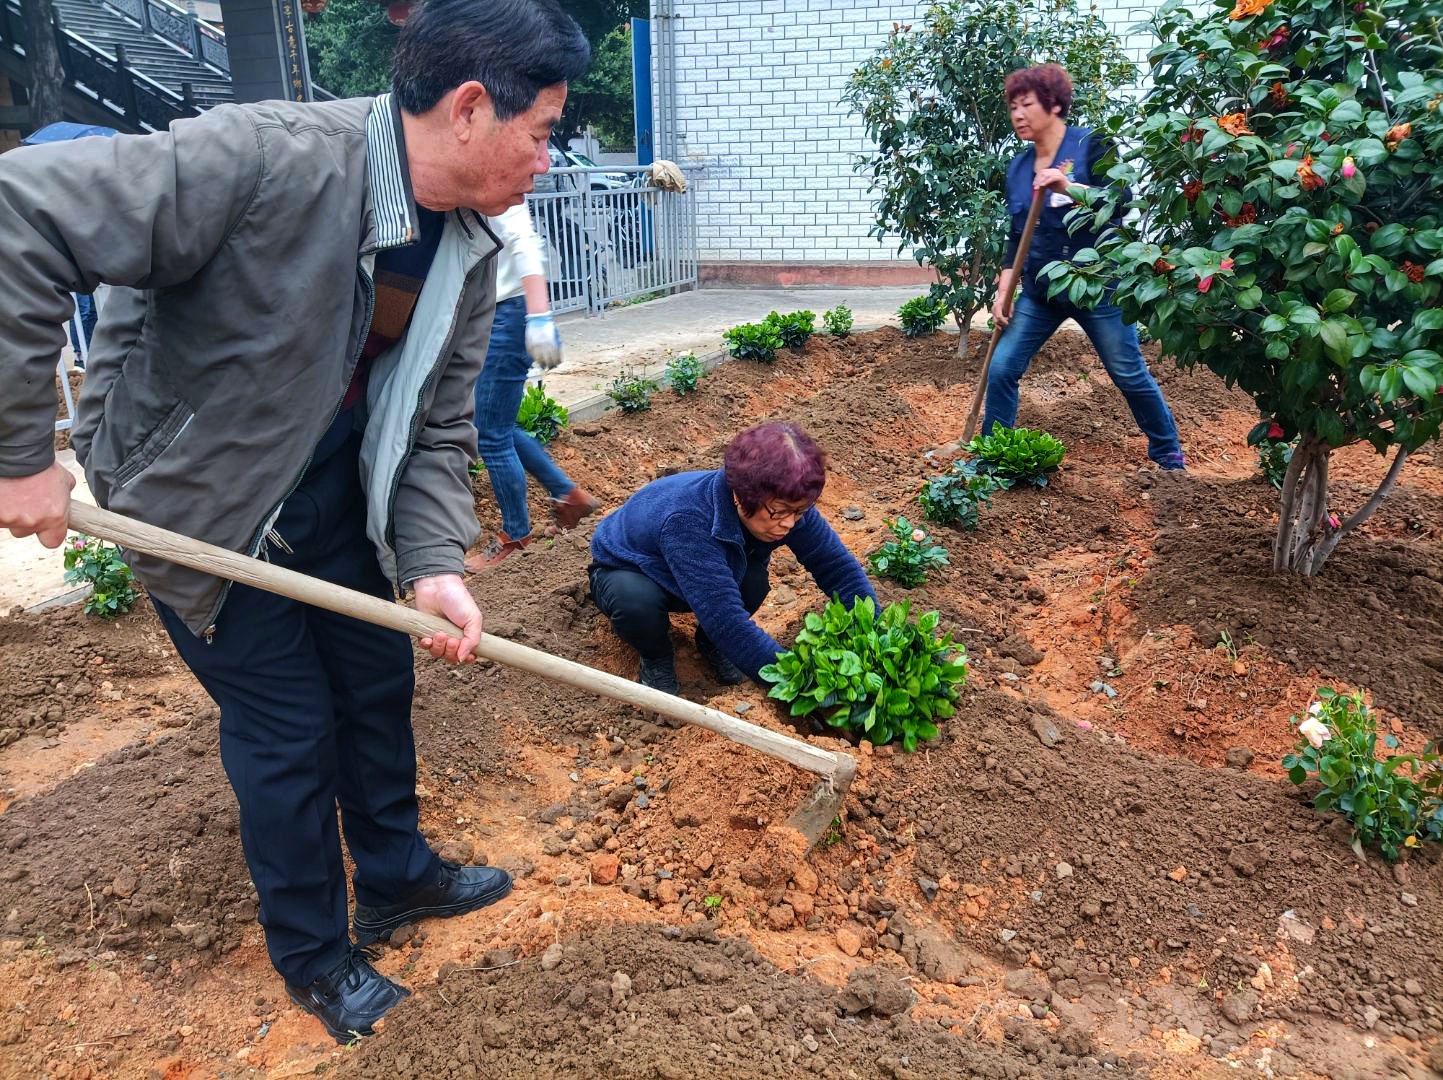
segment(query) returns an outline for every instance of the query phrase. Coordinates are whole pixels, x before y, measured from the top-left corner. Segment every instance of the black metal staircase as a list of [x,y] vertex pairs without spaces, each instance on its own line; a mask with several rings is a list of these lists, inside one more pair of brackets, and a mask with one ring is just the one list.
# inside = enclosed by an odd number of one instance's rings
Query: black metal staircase
[[[224,32],[167,0],[53,0],[57,25],[46,29],[56,37],[65,78],[64,107],[68,119],[135,132],[163,130],[175,119],[233,100],[229,58]],[[20,0],[0,0],[0,73],[24,86],[29,84],[27,49],[34,29],[25,23]],[[315,97],[324,99],[332,96],[315,87]]]

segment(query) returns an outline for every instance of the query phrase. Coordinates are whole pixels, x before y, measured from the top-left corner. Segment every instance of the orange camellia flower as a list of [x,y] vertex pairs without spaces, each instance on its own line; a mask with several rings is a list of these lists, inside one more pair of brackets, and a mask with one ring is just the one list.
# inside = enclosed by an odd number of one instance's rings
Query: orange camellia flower
[[1339,235],[1343,232],[1344,228],[1343,224],[1340,221],[1333,226],[1330,232],[1330,236],[1335,237]]
[[1304,191],[1314,190],[1325,185],[1325,180],[1312,169],[1312,155],[1305,155],[1297,168],[1297,175],[1299,183]]
[[1270,6],[1273,0],[1237,0],[1236,5],[1230,13],[1229,18],[1235,20],[1252,17],[1261,13]]
[[1176,269],[1175,264],[1170,263],[1164,257],[1160,257],[1153,263],[1153,269],[1160,274],[1166,274]]
[[1269,102],[1276,108],[1281,108],[1285,107],[1289,100],[1290,96],[1286,87],[1281,81],[1275,81],[1272,85],[1269,92],[1268,97]]
[[1255,222],[1257,217],[1256,208],[1251,202],[1243,204],[1236,215],[1228,215],[1224,213],[1225,224],[1229,227],[1235,227]]
[[1411,123],[1399,123],[1389,129],[1385,136],[1385,145],[1388,151],[1395,151],[1400,143],[1411,136]]
[[1204,188],[1201,181],[1195,179],[1187,181],[1183,188],[1183,193],[1190,204],[1194,204]]
[[1234,136],[1240,136],[1253,134],[1247,125],[1247,115],[1243,112],[1236,112],[1215,118],[1219,128]]
[[1405,260],[1398,268],[1412,283],[1421,283],[1425,276],[1425,267],[1408,260]]

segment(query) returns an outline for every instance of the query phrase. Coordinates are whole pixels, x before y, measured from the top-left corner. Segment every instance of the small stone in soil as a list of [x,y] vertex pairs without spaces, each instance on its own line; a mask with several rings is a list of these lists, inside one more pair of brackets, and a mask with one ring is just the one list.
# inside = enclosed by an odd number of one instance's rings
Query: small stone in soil
[[1031,720],[1031,726],[1038,739],[1045,746],[1050,748],[1055,747],[1063,741],[1063,736],[1057,725],[1048,718],[1040,715],[1034,715]]
[[1003,928],[1000,932],[999,936],[1003,942],[1009,942],[1017,937],[1017,931]]
[[640,793],[635,800],[635,805],[642,810],[649,806],[649,797],[644,793]]
[[752,707],[750,703],[742,702],[733,707],[733,711],[739,716],[744,715],[750,711]]
[[1400,893],[1400,900],[1405,906],[1416,907],[1418,902],[1415,895],[1407,892]]
[[1250,764],[1254,757],[1253,751],[1249,747],[1242,746],[1230,748],[1226,753],[1226,763],[1230,768],[1245,769]]
[[554,943],[543,952],[540,963],[543,970],[548,971],[554,970],[563,961],[564,951],[561,943]]
[[863,516],[863,512],[856,506],[847,506],[842,511],[842,515],[845,520],[854,521],[862,520]]
[[1073,869],[1071,865],[1066,862],[1059,862],[1055,868],[1058,879],[1065,879],[1071,877],[1073,873]]
[[939,890],[939,886],[938,882],[924,876],[919,876],[917,880],[918,887],[929,902],[934,900]]

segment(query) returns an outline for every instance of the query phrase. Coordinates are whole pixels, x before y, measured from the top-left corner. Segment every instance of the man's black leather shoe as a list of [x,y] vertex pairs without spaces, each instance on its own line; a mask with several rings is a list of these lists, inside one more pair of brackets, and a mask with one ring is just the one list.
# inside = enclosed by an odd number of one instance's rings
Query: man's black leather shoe
[[360,1037],[372,1035],[374,1023],[408,995],[411,991],[376,972],[363,951],[349,947],[346,956],[329,971],[302,988],[286,983],[287,994],[295,1004],[318,1019],[332,1037],[341,1043],[349,1043]]
[[358,945],[365,946],[379,940],[388,940],[393,932],[403,925],[432,917],[450,917],[479,909],[502,899],[512,890],[512,879],[506,871],[487,866],[464,866],[443,860],[435,880],[419,888],[397,903],[379,907],[356,904],[353,919],[354,936]]
[[699,652],[703,659],[712,670],[718,682],[724,685],[737,685],[747,680],[747,675],[722,653],[714,643],[698,631],[694,639]]

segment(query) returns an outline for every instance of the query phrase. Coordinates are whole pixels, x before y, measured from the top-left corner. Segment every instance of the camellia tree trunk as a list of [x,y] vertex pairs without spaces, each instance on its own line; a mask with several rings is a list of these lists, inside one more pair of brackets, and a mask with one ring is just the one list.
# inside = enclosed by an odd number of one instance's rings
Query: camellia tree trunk
[[1329,467],[1332,449],[1327,443],[1312,436],[1304,436],[1294,450],[1284,479],[1281,498],[1279,530],[1274,545],[1273,569],[1277,571],[1291,571],[1307,576],[1315,575],[1344,536],[1371,518],[1395,484],[1408,455],[1407,448],[1399,446],[1384,478],[1367,502],[1347,519],[1341,519],[1330,510],[1328,492]]
[[29,64],[29,83],[28,88],[29,118],[32,128],[37,129],[63,120],[62,96],[64,85],[64,76],[55,31],[55,20],[52,0],[22,0],[22,7],[30,39],[27,49]]

